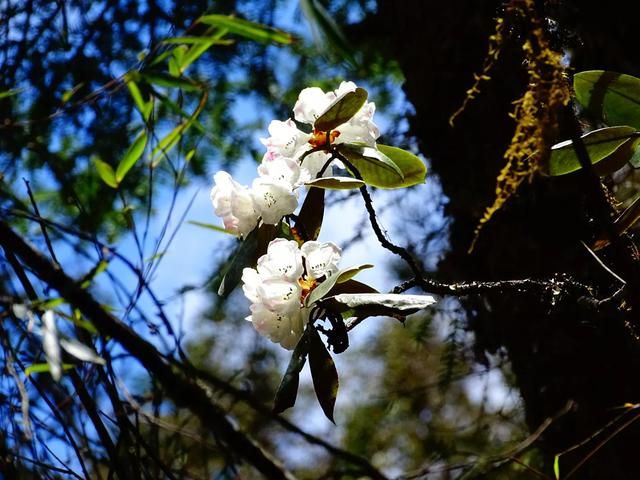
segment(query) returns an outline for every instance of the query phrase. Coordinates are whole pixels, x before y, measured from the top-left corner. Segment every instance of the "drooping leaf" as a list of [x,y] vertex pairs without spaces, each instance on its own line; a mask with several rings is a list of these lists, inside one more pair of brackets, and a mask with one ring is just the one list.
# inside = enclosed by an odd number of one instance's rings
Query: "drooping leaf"
[[17,88],[18,89],[13,89],[2,91],[0,93],[0,99],[1,99],[17,95],[18,94],[23,91],[23,89]]
[[75,340],[62,338],[60,341],[60,345],[67,353],[81,361],[93,363],[101,365],[105,365],[105,360],[98,355],[93,349]]
[[[41,373],[50,372],[50,365],[47,363],[35,363],[25,368],[25,376],[29,376],[35,373]],[[68,370],[73,369],[76,365],[63,363],[61,366],[62,370]]]
[[316,329],[308,325],[293,352],[285,374],[280,384],[275,397],[273,409],[274,413],[278,414],[295,405],[299,383],[299,375],[305,365],[310,346],[310,331]]
[[351,267],[341,270],[338,275],[337,283],[342,283],[346,282],[350,280],[363,270],[372,268],[375,266],[371,264],[363,264]]
[[321,177],[305,183],[308,187],[314,187],[326,189],[341,190],[346,190],[357,189],[366,184],[362,181],[351,177]]
[[147,132],[143,129],[136,138],[123,157],[118,166],[115,173],[115,179],[118,184],[122,181],[128,172],[141,157],[144,152],[147,142]]
[[206,15],[199,18],[198,22],[224,29],[233,34],[239,35],[251,40],[264,43],[276,43],[289,44],[293,43],[293,36],[286,32],[261,24],[231,16],[219,15]]
[[137,84],[133,78],[139,78],[136,71],[136,76],[132,73],[126,75],[125,79],[128,89],[136,107],[145,122],[149,120],[153,105],[152,101],[145,101],[139,88]]
[[339,385],[338,374],[334,363],[329,353],[315,328],[310,328],[309,357],[309,363],[315,392],[320,405],[325,415],[331,422],[335,423],[334,418],[334,409]]
[[629,75],[599,70],[579,72],[574,77],[574,87],[577,101],[590,113],[610,126],[627,125],[640,129],[640,79]]
[[311,188],[307,193],[295,224],[295,228],[300,236],[306,241],[317,239],[321,229],[324,213],[324,189],[318,188]]
[[218,289],[218,295],[223,298],[227,297],[237,285],[241,279],[243,269],[247,267],[255,267],[258,258],[266,252],[269,242],[275,238],[277,231],[277,227],[273,225],[262,224],[250,232],[242,242],[241,242],[228,265],[224,270],[222,280]]
[[556,480],[560,480],[560,472],[559,459],[559,455],[556,455],[554,458],[554,462],[553,467],[555,478]]
[[425,163],[417,156],[406,150],[400,148],[379,144],[377,146],[378,150],[388,157],[400,170],[404,177],[401,185],[397,186],[381,187],[382,188],[397,188],[408,187],[424,183],[426,178],[427,170]]
[[340,57],[346,59],[352,66],[358,66],[353,54],[353,49],[338,25],[329,12],[316,0],[300,0],[300,7],[303,13],[307,18],[311,27],[315,43],[317,48],[327,50],[327,47],[331,47]]
[[116,179],[115,173],[112,167],[107,163],[98,158],[93,158],[93,162],[96,168],[98,174],[104,183],[113,188],[118,188],[118,183]]
[[314,129],[323,132],[327,132],[350,120],[362,107],[368,98],[368,92],[362,88],[358,87],[354,91],[348,92],[338,98],[318,117],[314,123]]
[[376,289],[368,285],[353,279],[350,279],[343,282],[336,283],[329,293],[329,297],[330,296],[341,294],[368,293],[379,293]]
[[216,225],[197,221],[193,221],[189,220],[191,221],[187,221],[187,223],[193,225],[204,228],[212,230],[218,232],[224,233],[238,237],[237,233]]
[[250,265],[256,257],[256,252],[258,240],[258,233],[256,228],[246,236],[246,237],[238,246],[229,264],[223,272],[222,280],[218,289],[218,295],[224,298],[228,297],[240,280],[242,276],[242,270]]
[[[637,135],[636,129],[628,126],[619,126],[617,127],[609,127],[592,131],[582,136],[583,141],[595,170],[599,175],[606,175],[618,169],[633,157],[633,145]],[[557,176],[568,174],[580,170],[581,165],[571,140],[557,144],[552,147],[548,168],[548,175]]]
[[343,312],[349,310],[353,310],[356,316],[363,318],[370,316],[404,316],[414,313],[431,305],[436,302],[433,296],[427,295],[380,294],[368,293],[361,294],[340,294],[325,298],[321,303],[322,306],[336,312]]
[[140,73],[139,76],[141,80],[154,85],[167,88],[176,88],[188,91],[198,91],[202,90],[202,86],[192,80],[185,77],[181,77],[156,73],[152,74],[148,73]]
[[337,283],[346,282],[363,270],[369,268],[373,267],[373,265],[368,264],[364,264],[359,266],[347,268],[339,271],[327,278],[315,288],[311,292],[305,299],[305,305],[309,306],[323,298],[329,294]]

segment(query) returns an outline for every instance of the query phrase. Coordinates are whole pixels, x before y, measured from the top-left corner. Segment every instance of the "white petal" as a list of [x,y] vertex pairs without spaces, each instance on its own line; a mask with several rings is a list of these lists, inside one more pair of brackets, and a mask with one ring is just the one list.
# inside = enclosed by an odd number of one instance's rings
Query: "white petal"
[[299,179],[301,171],[298,162],[290,158],[279,155],[270,155],[268,152],[264,157],[261,164],[258,168],[258,172],[260,176],[266,178],[285,183],[289,185],[293,188],[297,183]]
[[[317,176],[326,163],[330,158],[329,154],[325,152],[319,151],[306,156],[303,161],[301,166],[300,183],[304,183],[317,178]],[[333,176],[333,162],[323,171],[323,176]]]
[[237,183],[233,179],[227,172],[221,171],[214,175],[215,185],[211,192],[211,199],[216,215],[222,218],[226,229],[245,235],[255,228],[258,219],[258,215],[253,206],[253,201],[248,188]]
[[332,242],[322,243],[315,241],[308,241],[303,244],[301,248],[302,255],[304,256],[307,275],[311,278],[319,278],[323,276],[330,276],[338,271],[338,266],[341,256],[341,249]]
[[98,355],[93,349],[75,340],[68,339],[60,339],[60,346],[68,353],[74,357],[82,361],[94,363],[102,365],[106,364],[105,360]]
[[241,279],[243,283],[243,287],[242,288],[245,295],[253,304],[259,302],[259,298],[257,290],[258,286],[262,281],[256,270],[251,268],[244,268],[243,270]]
[[331,92],[327,94],[317,87],[310,87],[302,90],[294,107],[294,115],[296,120],[303,123],[313,124],[318,117],[322,114],[335,98],[335,94]]
[[268,153],[289,157],[293,157],[294,154],[300,147],[308,142],[310,135],[299,130],[291,119],[284,122],[275,120],[270,123],[268,130],[271,137],[264,139],[260,139],[267,148]]
[[251,191],[255,209],[262,218],[264,223],[275,225],[285,216],[294,212],[298,204],[296,195],[289,184],[262,177],[254,180]]
[[262,279],[274,278],[277,279],[283,279],[292,282],[296,282],[302,275],[303,271],[302,256],[296,241],[279,238],[272,240],[267,249],[267,253],[258,259],[257,266],[258,273]]
[[55,318],[53,310],[46,310],[42,316],[43,349],[50,369],[50,372],[54,380],[57,381],[61,378],[62,371],[60,346],[58,340],[58,332],[55,323]]
[[287,314],[299,309],[300,305],[301,287],[297,282],[290,282],[285,280],[267,279],[258,286],[257,291],[260,298],[260,303],[264,305],[267,309],[273,312]]

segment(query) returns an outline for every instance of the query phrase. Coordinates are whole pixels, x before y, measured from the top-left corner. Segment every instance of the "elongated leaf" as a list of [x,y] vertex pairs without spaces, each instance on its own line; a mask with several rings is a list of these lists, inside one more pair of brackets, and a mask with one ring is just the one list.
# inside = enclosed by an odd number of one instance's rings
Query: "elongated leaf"
[[142,130],[131,145],[118,165],[115,174],[116,182],[119,184],[124,178],[129,171],[141,157],[144,152],[147,142],[147,134],[146,130]]
[[60,345],[67,353],[81,361],[104,365],[106,364],[105,360],[98,355],[93,349],[75,340],[62,338],[64,339],[60,339]]
[[554,458],[554,462],[553,467],[555,478],[556,480],[560,480],[560,472],[559,459],[559,455],[556,455]]
[[158,86],[169,88],[178,88],[187,91],[201,91],[202,87],[194,81],[184,77],[178,77],[169,75],[159,74],[139,73],[140,78],[148,83]]
[[332,296],[325,299],[321,302],[322,306],[327,308],[335,312],[341,312],[353,310],[358,317],[364,318],[368,316],[375,316],[379,315],[388,316],[405,316],[409,314],[414,313],[431,305],[436,302],[435,298],[429,295],[376,294],[372,293],[365,293],[363,294],[341,294]]
[[118,188],[118,183],[116,179],[115,173],[112,167],[107,163],[98,158],[94,158],[93,161],[97,171],[100,177],[104,183],[113,188]]
[[324,190],[319,188],[311,188],[308,192],[299,213],[295,226],[296,231],[305,241],[317,239],[322,225],[324,210]]
[[128,89],[136,107],[145,122],[149,120],[153,105],[152,101],[145,101],[139,88],[137,84],[134,80],[134,78],[139,78],[139,75],[128,74],[125,77],[127,84]]
[[224,272],[222,280],[218,290],[218,295],[226,299],[241,279],[243,269],[250,266],[255,260],[258,241],[258,229],[256,228],[246,236],[246,238],[240,243],[235,252],[230,263]]
[[265,43],[276,43],[289,44],[293,43],[293,36],[290,34],[281,30],[275,29],[262,24],[252,22],[235,17],[222,15],[206,15],[199,18],[198,22],[218,27],[226,30],[230,33],[236,34],[255,41]]
[[311,187],[338,190],[344,190],[357,189],[366,184],[362,181],[351,177],[322,177],[310,181],[304,184]]
[[368,285],[353,279],[350,279],[343,282],[336,283],[329,293],[329,296],[332,296],[340,294],[369,293],[379,293],[376,289]]
[[275,238],[277,231],[277,226],[263,224],[256,228],[246,236],[235,252],[231,261],[224,271],[224,275],[218,289],[218,295],[225,299],[237,285],[242,277],[242,270],[247,267],[255,267],[258,258],[266,252],[269,242]]
[[580,72],[574,76],[574,87],[577,101],[589,112],[608,125],[612,126],[619,125],[628,125],[640,130],[640,79],[629,75],[599,70]]
[[309,324],[304,333],[298,342],[293,352],[285,374],[277,391],[274,401],[273,412],[278,414],[295,405],[299,383],[299,375],[305,365],[310,346],[310,332],[316,330]]
[[[25,375],[28,376],[35,373],[41,373],[50,372],[50,368],[49,364],[45,363],[35,363],[25,368]],[[62,370],[68,370],[72,369],[76,366],[72,364],[65,364],[67,363],[61,365]]]
[[174,44],[197,45],[207,45],[207,47],[216,44],[225,45],[229,45],[234,42],[230,40],[222,40],[216,35],[215,37],[205,36],[198,36],[176,37],[171,38],[163,40],[160,44]]
[[387,187],[379,186],[382,188],[399,188],[408,187],[424,183],[426,178],[427,170],[425,163],[417,156],[403,149],[386,145],[378,144],[377,146],[378,150],[391,160],[399,168],[403,175],[403,179],[400,185],[393,183]]
[[368,94],[366,90],[359,87],[354,91],[348,92],[338,98],[318,117],[314,123],[314,129],[320,131],[327,132],[350,120],[362,107],[368,98]]
[[334,363],[330,355],[315,328],[310,328],[309,363],[315,392],[320,405],[325,415],[331,422],[335,423],[334,418],[334,409],[339,385],[338,374]]
[[237,236],[239,235],[235,232],[231,231],[219,226],[207,223],[205,223],[197,221],[187,221],[187,223],[193,225],[204,228],[212,230],[218,232],[224,233],[238,237]]
[[1,99],[17,95],[18,94],[24,90],[22,89],[10,89],[12,90],[1,91],[0,94],[0,99]]
[[[586,148],[591,162],[599,175],[606,175],[618,169],[632,158],[635,128],[626,126],[610,127],[592,131],[582,136]],[[558,176],[568,174],[581,169],[580,163],[571,140],[553,145],[549,161],[548,174],[552,176]]]
[[346,282],[363,270],[369,268],[373,267],[373,265],[368,264],[364,264],[359,266],[346,268],[347,269],[340,270],[331,276],[327,278],[315,288],[311,292],[305,299],[305,305],[309,306],[313,304],[329,294],[337,283]]
[[369,269],[375,266],[371,264],[362,264],[355,266],[351,267],[341,270],[338,275],[337,283],[342,283],[346,282],[350,280],[359,273],[365,269]]

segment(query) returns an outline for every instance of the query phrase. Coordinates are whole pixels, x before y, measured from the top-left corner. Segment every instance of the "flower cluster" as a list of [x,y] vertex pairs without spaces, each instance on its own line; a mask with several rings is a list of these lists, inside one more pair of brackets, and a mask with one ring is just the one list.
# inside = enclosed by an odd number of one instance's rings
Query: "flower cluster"
[[357,88],[353,82],[342,82],[337,90],[325,93],[320,88],[314,87],[302,90],[294,107],[294,118],[299,124],[311,125],[311,134],[300,130],[291,118],[284,121],[272,121],[268,129],[270,137],[261,140],[267,150],[258,169],[258,176],[249,187],[238,184],[227,172],[221,171],[214,176],[215,185],[210,194],[216,215],[222,218],[226,229],[244,236],[256,227],[260,218],[267,224],[277,224],[283,216],[293,213],[298,205],[297,188],[321,174],[332,175],[332,165],[326,165],[330,158],[329,152],[321,150],[309,152],[324,145],[344,143],[356,143],[374,147],[380,132],[372,120],[375,109],[374,103],[366,103],[351,119],[329,132],[318,132],[312,129],[314,122],[335,100]]
[[334,244],[309,241],[299,247],[296,241],[278,238],[270,242],[266,254],[258,259],[257,268],[244,268],[242,276],[244,294],[252,303],[250,309],[252,314],[245,319],[252,322],[258,332],[287,349],[293,349],[303,332],[311,310],[304,305],[304,300],[314,288],[324,280],[337,272],[342,250]]

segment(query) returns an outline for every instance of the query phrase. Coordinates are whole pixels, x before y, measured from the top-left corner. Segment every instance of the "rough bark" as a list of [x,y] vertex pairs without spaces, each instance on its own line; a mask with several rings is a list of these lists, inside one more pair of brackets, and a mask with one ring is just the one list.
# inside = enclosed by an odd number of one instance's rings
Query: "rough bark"
[[[474,230],[485,208],[493,201],[496,176],[504,164],[503,154],[516,126],[508,114],[512,109],[511,102],[523,95],[525,78],[518,41],[506,43],[490,80],[451,129],[447,119],[461,104],[475,72],[479,72],[501,2],[432,1],[410,2],[380,0],[377,15],[367,21],[402,67],[406,80],[404,90],[417,111],[410,125],[450,201],[446,213],[451,217],[450,238],[451,248],[436,273],[446,280],[525,278],[547,277],[556,272],[567,272],[593,286],[604,296],[616,290],[616,281],[591,259],[579,241],[589,242],[602,228],[603,212],[599,212],[592,190],[580,175],[559,179],[541,178],[524,186],[484,229],[473,254],[467,254]],[[558,307],[551,291],[547,297],[489,296],[465,301],[480,358],[484,352],[506,351],[510,358],[532,430],[561,409],[571,399],[576,406],[541,437],[539,445],[549,457],[589,437],[622,411],[615,408],[640,398],[640,384],[633,379],[640,366],[640,347],[631,327],[637,320],[633,309],[586,309],[579,305]],[[619,12],[627,11],[631,2],[611,2],[605,5],[574,1],[552,2],[540,6],[556,20],[549,23],[556,47],[570,49],[575,71],[598,68],[637,74],[640,67],[631,41],[635,20]],[[640,427],[633,424],[609,441],[578,472],[578,478],[636,478],[637,467],[635,453],[640,437]],[[638,269],[625,245],[603,253],[605,260],[624,276],[635,276]],[[614,430],[613,426],[587,445],[563,458],[563,472],[567,472]],[[559,138],[569,138],[570,121],[565,132],[558,132]]]

